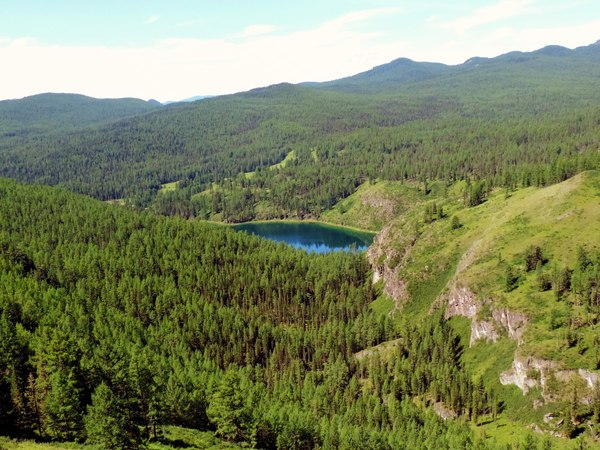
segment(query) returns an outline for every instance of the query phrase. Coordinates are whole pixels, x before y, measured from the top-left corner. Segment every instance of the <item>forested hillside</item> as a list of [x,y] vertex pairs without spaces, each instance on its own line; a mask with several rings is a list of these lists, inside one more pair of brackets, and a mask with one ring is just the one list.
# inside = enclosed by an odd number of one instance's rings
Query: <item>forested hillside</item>
[[[0,143],[0,174],[24,181],[63,185],[74,191],[103,199],[131,198],[139,207],[155,203],[157,211],[235,221],[282,216],[316,216],[353,192],[366,179],[401,180],[483,178],[494,184],[506,185],[556,182],[583,169],[597,167],[599,90],[595,88],[600,71],[600,45],[593,45],[574,50],[549,48],[530,53],[513,53],[490,59],[473,59],[457,67],[399,60],[354,77],[320,85],[279,85],[234,95],[166,107],[154,113],[121,121],[94,131],[85,131]],[[162,184],[177,181],[179,189],[166,196],[157,196]],[[281,171],[272,168],[293,151],[296,158]]]
[[416,184],[383,182],[367,185],[323,215],[325,220],[343,224],[365,224],[364,217],[385,221],[382,230],[369,250],[369,257],[384,292],[375,303],[382,313],[422,320],[440,309],[466,346],[461,361],[494,389],[503,408],[502,417],[509,421],[507,429],[490,423],[481,425],[490,435],[501,436],[521,424],[547,434],[577,437],[591,447],[594,438],[597,446],[600,407],[600,234],[597,227],[600,222],[600,171],[586,171],[563,182],[542,188],[506,189],[487,189],[484,183],[460,182],[448,186],[443,183]]
[[8,100],[0,101],[0,139],[5,139],[9,137],[23,137],[34,134],[70,131],[85,126],[95,124],[103,124],[127,117],[145,113],[159,108],[160,104],[156,102],[148,102],[134,98],[126,99],[97,99],[75,94],[56,94],[49,93],[35,95],[16,100]]
[[[138,213],[51,188],[24,186],[5,180],[0,180],[0,424],[4,435],[86,441],[104,448],[136,448],[144,442],[161,438],[161,427],[166,424],[212,430],[222,438],[268,448],[454,448],[488,448],[493,442],[475,437],[468,424],[442,420],[423,405],[443,404],[465,419],[494,418],[500,409],[494,393],[480,379],[476,384],[461,362],[462,347],[457,336],[438,313],[418,325],[394,321],[368,307],[374,297],[365,254],[349,253],[311,255],[218,226]],[[359,351],[389,339],[396,339],[391,360],[356,356]]]

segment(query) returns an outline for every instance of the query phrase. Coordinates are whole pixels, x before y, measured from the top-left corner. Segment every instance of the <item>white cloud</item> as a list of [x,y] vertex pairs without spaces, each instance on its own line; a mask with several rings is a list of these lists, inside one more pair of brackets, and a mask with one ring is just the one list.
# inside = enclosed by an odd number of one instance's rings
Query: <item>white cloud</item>
[[260,24],[256,24],[258,25],[253,25],[246,27],[243,31],[240,36],[243,37],[251,37],[263,35],[272,33],[276,29],[273,25]]
[[195,95],[229,93],[281,82],[324,81],[363,71],[404,54],[408,48],[403,42],[387,43],[372,40],[378,33],[351,30],[348,26],[399,10],[390,8],[360,11],[342,16],[312,29],[285,34],[254,34],[251,39],[167,39],[146,47],[113,48],[94,46],[62,46],[48,45],[35,40],[12,40],[0,45],[0,57],[4,68],[0,85],[0,98],[15,98],[40,92],[76,92],[97,97],[117,97],[130,96],[163,100],[185,98]]
[[159,21],[160,17],[160,16],[155,15],[147,18],[144,22],[144,24],[153,24]]
[[[519,30],[509,27],[500,28],[491,33],[487,39],[482,42],[499,43],[507,43],[503,45],[511,45],[513,50],[518,49],[525,51],[529,51],[541,48],[547,45],[556,44],[572,48],[593,43],[600,37],[600,20],[595,20],[590,22],[573,26],[569,26],[550,28],[537,28],[533,27],[528,29]],[[516,46],[520,42],[524,43],[524,46]]]
[[[16,98],[41,92],[75,92],[98,97],[134,97],[167,100],[187,98],[196,95],[230,93],[281,82],[324,81],[351,75],[402,56],[422,61],[435,61],[453,64],[460,63],[473,56],[493,56],[513,50],[533,50],[552,43],[572,47],[590,44],[599,38],[600,20],[554,28],[533,27],[523,30],[505,27],[489,32],[477,28],[466,34],[455,34],[440,28],[423,27],[420,33],[411,31],[404,40],[383,39],[379,32],[355,26],[378,17],[400,12],[398,8],[379,9],[351,13],[326,22],[315,28],[289,33],[257,33],[261,29],[255,28],[252,38],[186,39],[166,39],[144,47],[63,46],[51,45],[32,39],[0,39],[0,60],[3,64],[0,98]],[[397,26],[403,25],[401,15]]]
[[462,17],[440,24],[441,27],[449,29],[457,33],[464,33],[472,29],[483,25],[500,21],[509,18],[526,14],[532,11],[530,7],[534,2],[533,0],[502,0],[495,4],[483,7],[475,11],[470,15]]
[[590,44],[599,39],[600,20],[594,20],[586,23],[560,27],[533,27],[521,30],[510,27],[499,27],[488,32],[479,34],[475,37],[471,35],[459,35],[447,40],[440,45],[434,47],[425,45],[419,48],[415,46],[410,50],[426,60],[443,62],[449,64],[456,64],[461,63],[471,57],[476,56],[492,57],[515,50],[524,51],[532,51],[553,44],[573,48]]
[[400,7],[384,7],[382,8],[376,8],[354,11],[343,15],[323,25],[334,28],[340,28],[353,23],[363,22],[374,18],[389,15],[398,14],[404,10]]

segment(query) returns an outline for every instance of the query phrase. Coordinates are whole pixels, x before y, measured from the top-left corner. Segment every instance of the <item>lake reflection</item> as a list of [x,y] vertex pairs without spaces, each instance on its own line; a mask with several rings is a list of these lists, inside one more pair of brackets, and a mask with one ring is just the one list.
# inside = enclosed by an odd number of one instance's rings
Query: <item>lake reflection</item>
[[316,253],[326,253],[334,251],[366,250],[372,242],[374,233],[356,231],[351,229],[312,222],[274,222],[251,222],[233,226],[234,229],[248,232],[274,241],[283,242],[297,248]]

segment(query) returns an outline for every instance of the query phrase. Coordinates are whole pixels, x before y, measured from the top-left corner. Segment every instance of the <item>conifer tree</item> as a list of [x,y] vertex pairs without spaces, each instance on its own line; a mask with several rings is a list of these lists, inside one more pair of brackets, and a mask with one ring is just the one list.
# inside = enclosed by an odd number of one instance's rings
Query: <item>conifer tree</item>
[[208,418],[216,427],[216,434],[228,440],[233,441],[240,440],[249,435],[249,429],[251,416],[249,411],[245,408],[243,393],[240,388],[240,379],[237,370],[227,370],[217,389],[211,398],[207,411]]
[[58,370],[50,375],[49,380],[50,390],[45,405],[46,430],[49,435],[56,439],[64,441],[69,440],[73,440],[81,436],[82,425],[81,391],[72,369]]
[[88,442],[111,450],[132,449],[140,448],[140,443],[139,432],[135,429],[134,425],[129,423],[123,410],[121,402],[117,398],[112,391],[106,384],[102,383],[97,387],[92,396],[92,404],[88,406],[87,413],[84,419],[87,438]]

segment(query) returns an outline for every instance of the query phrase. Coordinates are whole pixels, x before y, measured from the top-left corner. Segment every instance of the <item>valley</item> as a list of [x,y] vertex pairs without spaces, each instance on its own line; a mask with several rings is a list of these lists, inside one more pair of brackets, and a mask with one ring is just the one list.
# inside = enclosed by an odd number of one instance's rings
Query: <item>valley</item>
[[0,102],[0,442],[0,448],[134,448],[391,449],[600,448],[600,170],[600,44],[573,49],[551,46],[532,52],[513,52],[493,58],[474,58],[455,66],[399,59],[360,74],[324,83],[280,84],[235,94],[164,106],[135,99],[103,100],[55,93]]

